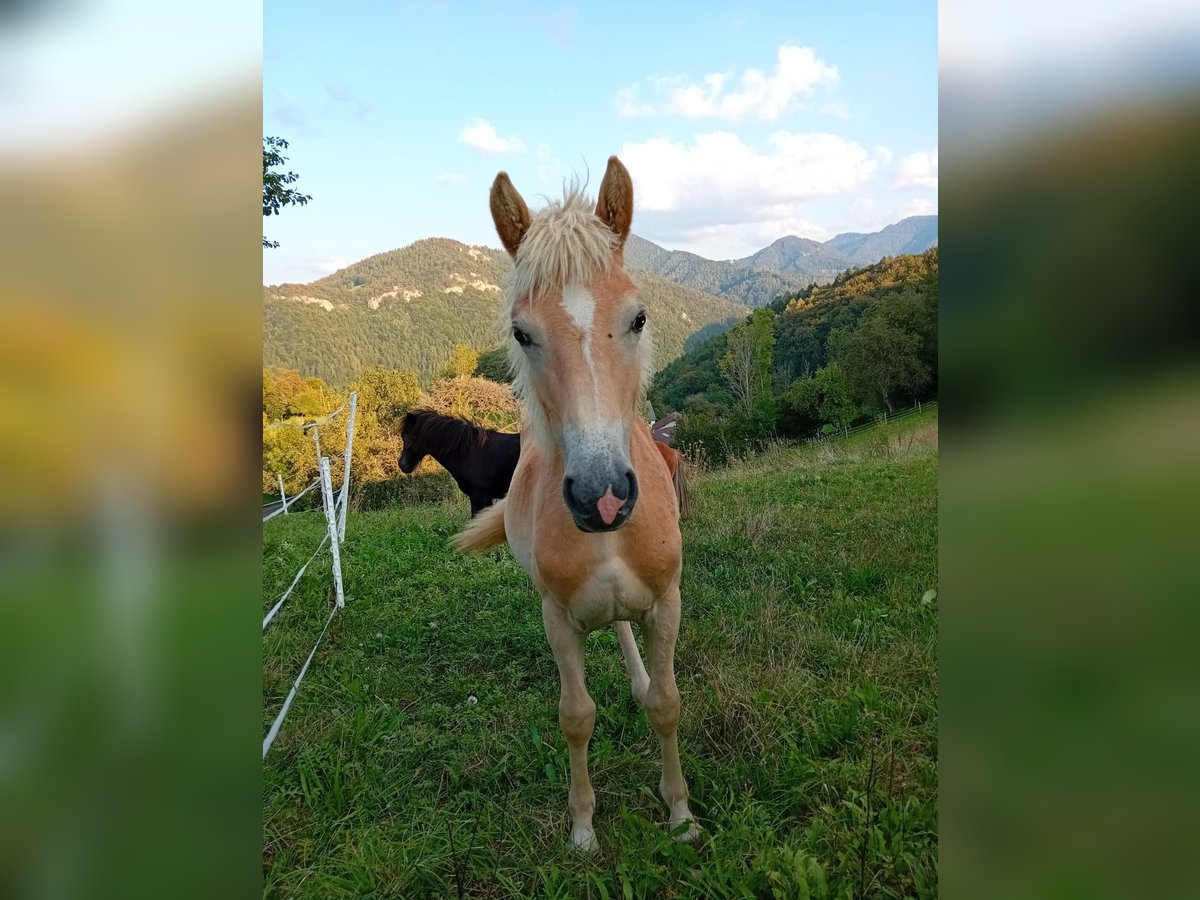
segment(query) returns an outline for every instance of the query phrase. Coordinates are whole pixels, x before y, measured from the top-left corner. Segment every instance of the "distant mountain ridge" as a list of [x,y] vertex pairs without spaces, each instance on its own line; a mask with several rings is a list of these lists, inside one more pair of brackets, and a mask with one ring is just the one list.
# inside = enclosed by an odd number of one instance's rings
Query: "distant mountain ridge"
[[841,233],[824,244],[842,253],[858,265],[871,265],[886,256],[918,254],[938,244],[938,216],[910,216],[877,232],[868,234],[852,233]]
[[[466,344],[480,350],[494,346],[500,338],[497,320],[502,298],[501,282],[512,263],[505,252],[491,248],[465,245],[450,239],[432,238],[369,257],[310,283],[264,286],[264,366],[273,369],[296,369],[306,376],[318,376],[335,385],[345,385],[366,367],[415,370],[427,384],[447,363],[456,344]],[[720,331],[745,313],[744,307],[728,299],[707,294],[647,271],[633,272],[647,305],[655,333],[656,370],[680,355],[691,338]]]
[[[415,370],[427,383],[446,365],[457,343],[485,350],[499,341],[496,319],[502,299],[501,282],[512,264],[506,252],[484,246],[469,246],[448,238],[430,238],[372,256],[307,284],[288,283],[264,287],[264,366],[275,369],[292,368],[342,386],[367,367]],[[937,216],[907,218],[874,234],[843,234],[823,243],[793,236],[784,237],[747,258],[725,261],[709,260],[692,253],[671,251],[631,234],[625,249],[626,263],[646,299],[656,334],[656,370],[699,342],[724,330],[754,307],[764,306],[782,295],[798,293],[813,284],[829,284],[840,272],[890,256],[937,244]]]
[[671,251],[637,236],[630,236],[625,253],[627,264],[707,292],[728,297],[750,307],[764,306],[781,294],[800,290],[814,283],[828,283],[845,270],[875,263],[887,256],[921,253],[938,243],[937,215],[909,217],[873,233],[842,233],[823,243],[793,235],[783,237],[749,257],[723,261],[710,260],[685,251]]

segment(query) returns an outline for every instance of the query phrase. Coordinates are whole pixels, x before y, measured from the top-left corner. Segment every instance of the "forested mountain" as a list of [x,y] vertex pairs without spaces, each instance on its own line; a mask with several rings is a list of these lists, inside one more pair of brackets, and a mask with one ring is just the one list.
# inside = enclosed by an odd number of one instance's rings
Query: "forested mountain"
[[823,243],[795,236],[784,236],[757,253],[735,262],[739,266],[757,271],[770,271],[802,276],[806,286],[814,281],[827,280],[851,266],[852,262],[845,254]]
[[937,244],[937,216],[909,217],[872,234],[845,233],[823,243],[794,236],[783,237],[749,257],[725,261],[714,261],[683,251],[670,251],[642,238],[631,236],[626,249],[626,262],[632,268],[640,268],[703,291],[728,297],[752,308],[766,305],[782,294],[801,290],[812,284],[827,284],[845,270],[874,263],[886,256],[920,253]]
[[838,234],[824,245],[842,253],[858,265],[868,265],[888,256],[921,253],[938,243],[938,216],[912,216],[888,226],[878,232],[869,234],[851,233]]
[[937,396],[937,337],[938,251],[936,246],[919,255],[890,256],[873,265],[841,273],[830,285],[815,285],[782,297],[744,319],[732,330],[700,341],[658,373],[650,397],[660,415],[673,409],[686,412],[680,440],[685,447],[703,446],[711,454],[719,443],[729,449],[774,434],[794,437],[823,425],[841,427],[875,411],[889,411],[894,405]]
[[[447,364],[457,343],[483,349],[496,344],[501,279],[511,263],[504,252],[485,247],[471,247],[449,239],[425,239],[400,249],[376,255],[308,284],[286,284],[264,287],[264,366],[271,369],[294,369],[342,387],[367,367],[417,371],[426,383]],[[681,354],[689,337],[707,326],[730,322],[745,310],[734,302],[674,283],[651,273],[633,272],[648,305],[656,335],[656,366],[660,367]]]
[[[264,287],[264,365],[273,369],[294,369],[342,387],[363,370],[372,367],[417,371],[425,384],[446,365],[457,343],[482,350],[494,346],[498,338],[496,317],[501,301],[501,281],[511,262],[501,250],[436,237],[373,256],[308,284],[284,284]],[[668,250],[631,234],[626,249],[626,263],[645,294],[657,333],[656,366],[662,367],[752,308],[768,305],[782,295],[799,295],[814,284],[829,284],[841,272],[884,255],[924,250],[937,242],[937,216],[909,217],[874,234],[841,234],[824,244],[793,236],[784,237],[748,258],[719,262],[688,253]]]
[[[762,306],[784,292],[797,290],[808,285],[812,279],[793,273],[789,274],[752,268],[741,263],[745,261],[714,261],[683,251],[670,251],[632,234],[626,246],[625,257],[627,266],[632,270],[643,270],[659,275],[677,283],[710,293],[721,295],[746,306]],[[834,274],[847,266],[843,265],[829,274]]]

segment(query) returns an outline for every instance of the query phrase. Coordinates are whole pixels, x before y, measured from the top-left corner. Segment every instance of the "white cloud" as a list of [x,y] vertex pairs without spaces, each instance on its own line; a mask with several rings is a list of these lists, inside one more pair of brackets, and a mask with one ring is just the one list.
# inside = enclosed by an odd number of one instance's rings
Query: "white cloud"
[[465,184],[467,180],[465,176],[457,173],[444,173],[436,176],[436,182],[450,186],[459,186]]
[[697,135],[687,145],[659,138],[640,143],[626,143],[619,153],[635,181],[636,230],[647,237],[714,258],[728,258],[753,252],[788,233],[823,241],[833,234],[804,213],[808,202],[850,193],[858,189],[875,175],[879,164],[861,145],[833,134],[777,132],[771,134],[764,149],[751,148],[733,133],[720,131]]
[[657,138],[641,143],[624,143],[620,156],[630,170],[639,189],[639,205],[642,210],[661,212],[704,209],[753,211],[769,206],[847,192],[871,177],[878,165],[861,145],[832,134],[775,132],[768,139],[769,150],[761,153],[748,146],[735,134],[720,131],[696,135],[690,145]]
[[[745,70],[735,84],[728,73],[712,73],[705,75],[699,83],[689,83],[682,77],[652,79],[652,88],[661,98],[659,105],[638,100],[639,87],[635,85],[620,89],[615,98],[616,109],[621,116],[675,115],[691,118],[719,118],[731,121],[753,120],[768,121],[775,120],[794,107],[799,98],[811,96],[817,87],[835,85],[839,79],[838,69],[822,61],[811,48],[784,44],[779,48],[775,69],[770,75],[753,68]],[[843,104],[828,104],[831,115],[849,114]]]
[[822,105],[819,111],[824,114],[840,119],[848,119],[852,117],[849,109],[846,104],[838,102],[831,102]]
[[459,141],[484,152],[497,153],[523,152],[525,148],[523,143],[516,137],[501,138],[492,124],[482,119],[476,119],[459,133]]
[[938,189],[938,151],[935,147],[931,152],[916,152],[902,158],[897,165],[893,188],[908,188],[913,187]]
[[638,102],[637,96],[638,90],[636,85],[623,88],[618,91],[615,98],[615,103],[618,114],[624,117],[649,116],[655,114],[655,108],[651,105]]
[[873,148],[876,154],[884,166],[889,165],[892,161],[894,157],[893,151],[885,145],[877,145]]
[[911,216],[933,215],[937,213],[937,204],[929,199],[917,198],[908,201],[893,210],[890,219],[892,223]]
[[899,203],[894,202],[899,198],[893,194],[887,194],[881,204],[871,193],[860,193],[855,196],[835,222],[830,223],[835,233],[848,232],[868,233],[877,231],[910,216],[923,215],[937,215],[937,201],[923,198],[911,198]]

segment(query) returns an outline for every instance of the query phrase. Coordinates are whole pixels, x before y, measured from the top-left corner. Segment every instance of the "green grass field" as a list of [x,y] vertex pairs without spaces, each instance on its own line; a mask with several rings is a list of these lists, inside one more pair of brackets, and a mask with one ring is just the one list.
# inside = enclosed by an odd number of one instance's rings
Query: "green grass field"
[[[665,834],[657,742],[630,689],[612,630],[592,634],[588,644],[588,684],[599,709],[590,755],[600,853],[584,858],[570,848],[566,802],[567,752],[557,725],[558,679],[542,630],[539,599],[506,547],[474,559],[452,553],[447,541],[468,519],[462,497],[349,516],[343,553],[347,606],[334,620],[264,767],[264,897],[931,897],[937,894],[937,418],[935,408],[845,440],[797,450],[780,447],[729,468],[693,474],[693,516],[684,522],[683,619],[675,664],[682,698],[681,753],[694,809],[706,831],[697,846],[678,845]],[[327,617],[333,591],[324,550],[264,637],[264,734]],[[269,608],[320,540],[324,520],[315,512],[279,517],[264,526],[264,605]]]

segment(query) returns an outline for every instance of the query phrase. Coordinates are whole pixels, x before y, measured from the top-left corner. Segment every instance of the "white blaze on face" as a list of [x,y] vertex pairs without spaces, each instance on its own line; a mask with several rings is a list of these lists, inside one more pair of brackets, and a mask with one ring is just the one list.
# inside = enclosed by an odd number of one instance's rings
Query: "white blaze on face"
[[584,286],[577,284],[570,284],[563,287],[562,302],[564,308],[583,336],[582,352],[591,376],[594,398],[598,405],[598,386],[594,361],[591,350],[592,328],[596,303],[594,297]]
[[563,305],[570,317],[586,337],[590,336],[595,308],[595,299],[586,288],[577,284],[570,284],[564,288],[562,298]]

